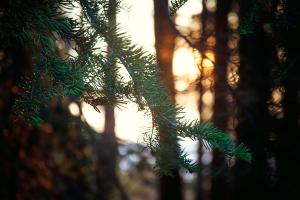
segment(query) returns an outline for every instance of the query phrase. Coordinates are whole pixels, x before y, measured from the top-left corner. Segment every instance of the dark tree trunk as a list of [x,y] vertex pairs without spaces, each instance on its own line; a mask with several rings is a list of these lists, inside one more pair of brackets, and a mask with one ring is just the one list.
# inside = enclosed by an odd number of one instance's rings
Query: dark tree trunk
[[175,96],[174,81],[172,70],[172,64],[173,54],[175,46],[175,38],[176,36],[171,27],[167,18],[168,16],[166,8],[168,8],[168,0],[154,0],[154,8],[155,14],[154,12],[155,22],[155,45],[157,57],[161,72],[161,76],[164,83],[168,89],[171,98],[174,103]]
[[20,90],[18,87],[23,75],[30,70],[31,63],[24,47],[20,45],[15,44],[14,48],[7,49],[7,48],[0,47],[1,56],[0,61],[0,131],[0,162],[1,160],[0,169],[1,180],[0,185],[0,199],[17,199],[18,183],[17,169],[18,167],[18,158],[19,144],[18,139],[24,135],[25,136],[33,130],[26,126],[22,122],[16,121],[16,117],[13,113],[13,104]]
[[[229,28],[227,18],[229,12],[231,7],[231,1],[217,0],[216,21],[216,43],[215,52],[216,56],[215,69],[215,82],[214,89],[215,99],[214,108],[213,121],[216,126],[217,127],[225,132],[227,131],[227,125],[229,114],[229,105],[227,96],[230,94],[228,90],[229,86],[227,82],[227,66],[229,58],[229,50],[228,46],[229,34]],[[211,198],[213,200],[229,200],[229,190],[227,180],[225,175],[220,171],[224,166],[225,161],[223,156],[220,152],[214,151],[213,154],[212,169],[213,173],[212,177]]]
[[[154,7],[155,15],[154,13],[155,23],[155,43],[157,59],[160,67],[162,79],[169,92],[171,100],[175,103],[175,97],[174,80],[172,72],[172,65],[173,53],[175,45],[175,35],[171,28],[167,18],[168,13],[168,0],[154,0]],[[164,200],[168,199],[181,200],[183,195],[182,192],[182,183],[181,178],[179,174],[178,168],[172,170],[173,176],[169,176],[161,175],[159,179],[159,185],[160,199]],[[160,133],[161,138],[161,142],[164,143],[168,141],[168,138],[165,138],[162,127]],[[176,156],[174,152],[174,154],[174,159]],[[161,144],[166,145],[168,144]]]
[[[235,183],[236,195],[237,200],[243,200],[259,198],[264,199],[270,199],[269,174],[269,166],[267,162],[268,154],[270,123],[270,118],[268,108],[268,101],[270,98],[270,69],[274,66],[276,58],[276,53],[272,42],[263,28],[263,24],[258,23],[254,34],[241,36],[239,49],[240,53],[240,59],[239,74],[240,78],[237,89],[238,107],[238,113],[237,115],[238,123],[236,130],[239,141],[244,143],[252,150],[253,158],[251,165],[247,166],[244,162],[238,161],[236,166],[237,168]],[[240,1],[240,19],[246,19],[247,15],[252,5],[250,1]]]
[[230,10],[230,1],[225,1],[219,0],[217,5],[216,16],[216,43],[215,52],[216,56],[215,69],[215,83],[214,87],[215,93],[215,100],[213,120],[216,126],[222,130],[226,132],[228,117],[228,104],[226,100],[226,97],[228,94],[227,71],[227,67],[229,56],[228,42],[229,38],[229,29],[227,21],[227,15]]
[[[240,141],[245,143],[252,150],[253,156],[253,160],[249,171],[245,174],[238,175],[236,184],[237,190],[237,199],[253,199],[258,194],[263,198],[268,199],[267,190],[267,173],[268,169],[267,164],[267,154],[266,149],[268,142],[269,117],[267,107],[267,102],[269,98],[269,92],[270,90],[268,80],[270,63],[265,62],[268,56],[269,56],[272,49],[268,48],[272,45],[268,42],[267,38],[263,37],[263,33],[257,33],[256,35],[247,37],[242,37],[240,43],[240,50],[241,62],[239,70],[240,78],[239,85],[237,89],[238,94],[238,98],[240,102],[238,109],[238,125],[236,129],[237,134]],[[249,191],[251,187],[251,193],[245,196],[245,192]]]
[[285,51],[286,60],[284,65],[286,73],[282,76],[283,80],[284,95],[282,104],[284,116],[282,126],[280,131],[278,137],[275,155],[277,163],[277,170],[278,180],[274,191],[275,195],[275,199],[293,199],[298,196],[300,187],[299,183],[300,177],[300,159],[298,151],[300,147],[300,123],[299,119],[300,113],[299,97],[300,81],[300,61],[299,57],[300,53],[299,46],[300,26],[299,9],[300,9],[299,2],[295,0],[285,0],[284,3],[284,15],[280,16],[283,19],[287,19],[289,24],[285,24],[285,27],[281,26],[278,33],[283,47]]

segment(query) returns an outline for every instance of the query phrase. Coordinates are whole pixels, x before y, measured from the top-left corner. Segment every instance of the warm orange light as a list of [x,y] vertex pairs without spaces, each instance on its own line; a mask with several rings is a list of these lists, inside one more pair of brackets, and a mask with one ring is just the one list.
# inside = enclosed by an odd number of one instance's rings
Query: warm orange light
[[175,87],[176,91],[182,92],[186,90],[187,89],[189,85],[187,81],[181,80],[177,80],[179,81],[175,81]]
[[202,96],[202,102],[206,105],[212,105],[214,102],[214,96],[212,92],[210,91],[206,91]]
[[272,95],[271,99],[269,103],[270,103],[268,107],[269,110],[271,115],[277,117],[275,118],[280,119],[284,117],[284,112],[282,107],[281,102],[283,98],[284,90],[285,89],[281,87],[277,87],[272,89]]
[[272,101],[277,104],[281,102],[283,98],[282,92],[282,88],[275,88],[274,90],[273,88],[272,95]]
[[233,63],[229,63],[231,64],[228,64],[227,69],[227,81],[230,86],[234,88],[238,86],[237,85],[239,80],[238,68],[238,65]]
[[203,58],[202,67],[207,68],[213,68],[214,66],[213,62],[209,59],[205,58],[204,60]]
[[206,59],[207,57],[210,61],[215,62],[215,55],[213,51],[208,50],[208,51],[205,52]]
[[194,90],[195,91],[190,91],[186,93],[180,93],[176,94],[175,99],[177,104],[178,104],[184,108],[184,114],[180,115],[182,117],[186,120],[192,120],[199,119],[198,104],[200,96],[199,92]]
[[202,60],[202,56],[200,52],[198,50],[194,49],[193,53],[195,62],[197,65],[201,65]]
[[180,47],[174,52],[173,63],[173,73],[175,76],[182,77],[188,77],[189,81],[191,82],[195,81],[199,74],[200,74],[199,70],[197,66],[197,61],[195,61],[193,51],[191,48],[184,47]]
[[240,77],[239,77],[238,73],[234,72],[236,71],[232,71],[228,73],[228,84],[232,87],[236,87]]
[[239,18],[236,12],[230,12],[228,15],[227,20],[228,18],[228,23],[230,27],[230,28],[235,29],[237,29],[239,25]]

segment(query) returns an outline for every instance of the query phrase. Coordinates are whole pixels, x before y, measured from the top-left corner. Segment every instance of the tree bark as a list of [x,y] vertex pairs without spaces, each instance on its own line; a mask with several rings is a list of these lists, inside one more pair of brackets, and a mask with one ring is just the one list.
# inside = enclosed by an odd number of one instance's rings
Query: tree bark
[[[270,72],[276,59],[276,55],[275,48],[271,40],[267,35],[263,28],[263,24],[259,22],[256,26],[255,34],[241,35],[239,46],[240,58],[239,75],[240,79],[238,83],[237,91],[238,105],[238,112],[237,116],[238,122],[236,129],[237,136],[240,142],[243,142],[251,149],[253,158],[251,165],[247,165],[241,161],[238,161],[236,167],[235,187],[236,191],[236,200],[256,199],[258,195],[262,199],[270,199],[269,171],[269,166],[267,162],[268,156],[270,121],[270,117],[268,109],[268,101],[270,98]],[[240,1],[240,19],[246,19],[248,13],[251,6],[251,1]]]
[[[215,76],[214,93],[215,97],[214,108],[213,121],[216,126],[220,129],[225,132],[227,131],[227,124],[229,115],[230,115],[228,99],[227,96],[230,95],[229,90],[229,86],[227,82],[227,66],[229,58],[229,50],[228,46],[229,34],[229,28],[227,18],[229,12],[231,7],[231,1],[217,0],[216,21],[216,43],[215,52],[216,56],[215,69]],[[213,172],[212,176],[211,199],[214,200],[229,200],[229,191],[228,184],[226,176],[221,172],[216,174],[216,172],[221,170],[224,166],[225,160],[224,155],[217,151],[213,151],[212,172]]]
[[[155,30],[155,43],[157,59],[160,67],[161,73],[161,78],[169,92],[170,98],[175,103],[175,97],[174,80],[172,70],[172,63],[173,55],[175,44],[175,35],[171,28],[167,18],[168,13],[167,12],[168,4],[168,0],[154,0],[154,6]],[[173,176],[161,175],[159,179],[159,187],[160,199],[163,200],[169,199],[176,200],[181,200],[183,195],[182,192],[182,182],[181,178],[179,174],[178,168],[172,169]],[[161,145],[168,145],[168,138],[165,138],[165,134],[163,132],[163,126],[160,131],[161,143],[165,143]],[[174,158],[177,156],[174,151]]]

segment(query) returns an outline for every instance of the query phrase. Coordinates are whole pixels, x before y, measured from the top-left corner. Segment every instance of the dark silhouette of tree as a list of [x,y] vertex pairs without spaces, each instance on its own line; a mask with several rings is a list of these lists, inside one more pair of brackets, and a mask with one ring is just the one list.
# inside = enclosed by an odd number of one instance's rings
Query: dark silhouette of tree
[[[0,137],[0,158],[1,162],[0,171],[2,179],[0,185],[0,199],[16,199],[19,184],[17,174],[19,145],[18,138],[30,133],[33,132],[32,128],[28,127],[20,121],[16,121],[16,116],[12,113],[13,103],[20,90],[19,86],[22,76],[31,69],[31,64],[28,58],[28,49],[24,48],[21,44],[16,43],[13,48],[6,48],[1,45],[0,48],[1,57],[0,62],[0,71],[1,69],[0,78],[0,128],[1,132]],[[0,44],[3,44],[1,40]]]
[[[169,96],[173,103],[175,103],[175,98],[174,79],[172,71],[172,64],[173,54],[175,46],[175,35],[168,20],[167,10],[168,6],[168,0],[154,0],[154,8],[155,30],[155,45],[157,58],[158,62],[161,72],[161,76],[162,80],[166,87],[169,93]],[[159,178],[160,200],[170,199],[179,200],[183,198],[182,189],[182,183],[181,178],[179,172],[179,166],[175,164],[172,170],[172,176],[161,175]],[[164,132],[165,127],[160,127],[160,141],[162,146],[166,146],[170,143],[170,139]],[[178,156],[175,152],[169,152],[169,162],[173,162],[173,159]]]
[[[270,152],[269,146],[270,118],[268,107],[268,101],[270,98],[271,85],[270,74],[272,68],[276,63],[276,54],[274,44],[265,29],[263,24],[260,20],[255,26],[255,34],[241,35],[239,46],[240,59],[239,74],[239,82],[236,90],[238,102],[238,112],[237,116],[238,122],[236,129],[237,136],[240,141],[244,141],[251,149],[253,153],[253,160],[250,166],[245,165],[241,162],[237,162],[237,173],[235,181],[235,191],[236,199],[250,199],[257,198],[258,193],[261,199],[271,199],[270,188],[268,177],[269,167],[267,160]],[[248,1],[239,1],[240,9],[240,20],[247,20],[250,10],[256,3]],[[266,17],[266,13],[262,13],[262,19]],[[246,193],[251,187],[251,192]]]
[[[232,1],[227,1],[217,0],[217,7],[215,17],[216,22],[215,29],[216,44],[215,49],[215,53],[216,59],[215,64],[215,68],[214,97],[215,95],[214,106],[213,121],[219,128],[227,133],[228,121],[230,114],[230,106],[228,101],[228,97],[230,94],[229,86],[227,80],[227,67],[229,60],[230,53],[229,50],[228,45],[230,33],[227,17],[231,8]],[[226,168],[225,157],[220,152],[213,151],[213,160],[211,165],[212,169],[212,176],[211,199],[214,200],[225,200],[229,199],[229,184],[225,174],[221,171]]]
[[275,152],[277,176],[277,180],[274,189],[274,199],[292,199],[299,195],[299,184],[300,174],[298,169],[300,168],[300,161],[296,150],[300,145],[300,125],[299,121],[300,111],[299,99],[300,79],[300,73],[299,66],[300,62],[299,55],[300,52],[299,47],[300,23],[299,8],[299,2],[291,0],[278,1],[280,2],[275,1],[275,6],[279,5],[281,9],[277,13],[273,27],[275,33],[277,45],[283,51],[282,66],[279,76],[281,76],[281,82],[283,89],[283,98],[282,105],[284,118],[277,120],[278,128],[277,139],[274,146]]

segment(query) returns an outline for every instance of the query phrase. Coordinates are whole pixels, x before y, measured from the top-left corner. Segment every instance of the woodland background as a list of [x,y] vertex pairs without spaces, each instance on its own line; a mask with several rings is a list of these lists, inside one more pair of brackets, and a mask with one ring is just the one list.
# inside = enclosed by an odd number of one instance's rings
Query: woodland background
[[[131,112],[123,114],[123,120],[129,120],[120,124],[116,135],[119,108],[101,107],[101,114],[92,114],[96,111],[86,111],[92,108],[71,95],[59,99],[53,98],[42,111],[43,122],[37,126],[31,125],[19,119],[13,110],[14,102],[22,92],[23,75],[31,72],[33,50],[19,43],[14,43],[13,48],[6,48],[4,36],[0,34],[0,161],[0,199],[128,199],[197,200],[298,199],[300,186],[300,159],[298,151],[300,147],[300,130],[299,107],[300,97],[299,60],[300,12],[299,3],[295,0],[214,0],[186,2],[174,17],[168,14],[168,0],[147,0],[146,7],[139,1],[124,0],[133,6],[120,17],[127,21],[126,15],[135,12],[152,15],[153,8],[153,23],[132,22],[143,26],[130,30],[144,34],[140,40],[148,51],[155,53],[161,70],[161,77],[169,92],[172,101],[185,106],[188,117],[198,119],[202,122],[212,121],[215,125],[235,140],[247,144],[253,155],[251,164],[237,159],[228,159],[220,152],[207,150],[203,145],[189,141],[182,141],[192,153],[192,159],[197,160],[201,168],[198,172],[191,174],[180,168],[172,169],[172,176],[156,173],[154,169],[155,158],[142,143],[135,143],[137,138],[128,140],[135,130],[128,128],[131,124],[148,123],[142,120],[143,116],[134,117],[131,113],[138,112],[135,106]],[[4,29],[5,9],[6,5],[3,1],[0,5],[0,30]],[[138,29],[153,30],[153,37]],[[64,52],[58,49],[57,54],[64,58]],[[63,43],[61,49],[70,48]],[[124,30],[132,25],[125,24]],[[151,42],[151,36],[155,46]]]

